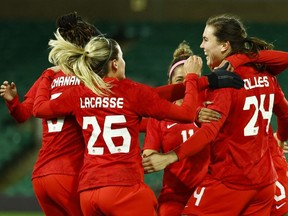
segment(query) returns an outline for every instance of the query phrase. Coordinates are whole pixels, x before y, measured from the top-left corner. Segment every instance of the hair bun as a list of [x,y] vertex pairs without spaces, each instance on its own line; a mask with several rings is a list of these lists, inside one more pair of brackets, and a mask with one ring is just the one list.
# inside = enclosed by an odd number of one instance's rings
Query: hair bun
[[183,57],[187,57],[188,55],[188,57],[193,55],[193,52],[191,48],[190,47],[189,43],[187,41],[183,40],[178,46],[176,50],[174,51],[173,55],[173,59],[181,58],[183,55]]
[[77,14],[77,12],[72,13],[68,14],[67,14],[57,18],[56,23],[57,27],[67,30],[72,29],[76,26],[78,21],[82,21],[81,16],[80,18]]

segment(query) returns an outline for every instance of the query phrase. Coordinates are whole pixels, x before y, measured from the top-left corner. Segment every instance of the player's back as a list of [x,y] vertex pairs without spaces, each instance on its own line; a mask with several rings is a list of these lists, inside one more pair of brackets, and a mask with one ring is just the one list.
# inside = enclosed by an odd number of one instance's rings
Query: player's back
[[191,103],[197,99],[196,84],[197,75],[191,74],[187,79],[186,89],[189,89],[181,106],[177,106],[161,98],[153,88],[127,79],[119,80],[115,78],[105,78],[104,81],[112,84],[111,94],[104,95],[100,96],[84,85],[82,84],[63,92],[57,99],[50,101],[48,99],[49,93],[48,88],[51,83],[49,79],[43,79],[38,91],[33,109],[33,114],[38,117],[74,115],[78,123],[82,128],[82,132],[86,147],[84,154],[84,162],[80,174],[80,179],[79,190],[112,185],[134,185],[144,181],[144,172],[140,153],[139,134],[140,124],[143,117],[151,117],[159,119],[170,118],[180,121],[189,122],[193,121],[195,116],[196,104]]
[[162,117],[161,111],[156,109],[156,102],[151,93],[153,89],[144,85],[125,79],[120,81],[113,79],[112,95],[100,97],[95,94],[84,86],[82,86],[79,92],[80,104],[77,111],[75,111],[76,118],[83,129],[83,133],[87,147],[85,154],[84,164],[80,176],[80,190],[84,190],[88,188],[105,186],[110,185],[133,185],[144,181],[144,173],[142,165],[141,152],[139,140],[139,132],[142,116],[153,115],[156,117]]
[[[34,169],[32,178],[49,174],[59,174],[78,175],[83,162],[84,150],[84,140],[81,132],[81,128],[78,124],[74,116],[66,116],[53,119],[42,119],[42,124],[43,128],[42,135],[42,144]],[[56,72],[51,85],[51,100],[57,97],[72,86],[79,85],[80,81],[74,76],[67,76],[62,72]]]
[[216,101],[215,104],[216,109],[220,110],[226,119],[211,147],[212,154],[210,167],[212,171],[213,176],[220,179],[228,185],[242,189],[254,187],[260,187],[274,182],[276,177],[269,149],[268,135],[269,133],[269,126],[272,114],[273,105],[278,96],[277,85],[274,77],[264,72],[257,72],[253,67],[241,66],[236,71],[243,79],[245,84],[244,88],[240,90],[230,89],[223,89],[217,90],[210,95],[211,99]]

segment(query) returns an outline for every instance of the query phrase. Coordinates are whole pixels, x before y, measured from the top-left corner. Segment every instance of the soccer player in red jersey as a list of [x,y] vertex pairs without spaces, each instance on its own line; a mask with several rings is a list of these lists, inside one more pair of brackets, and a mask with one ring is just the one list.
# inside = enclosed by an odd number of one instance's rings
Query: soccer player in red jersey
[[198,74],[201,72],[202,62],[199,57],[192,57],[185,63],[186,71],[195,71],[185,77],[186,93],[181,107],[160,98],[152,88],[125,78],[125,64],[120,46],[114,40],[101,37],[95,37],[83,48],[74,45],[63,40],[61,36],[57,31],[56,39],[49,42],[52,49],[49,55],[50,62],[61,67],[63,71],[75,74],[83,81],[84,85],[76,86],[64,92],[57,99],[49,100],[51,80],[55,75],[49,71],[43,75],[48,79],[43,79],[38,89],[33,111],[36,117],[45,117],[75,115],[79,125],[81,126],[86,146],[83,166],[80,173],[79,187],[81,206],[84,215],[134,215],[156,215],[157,200],[153,192],[144,182],[144,173],[142,165],[141,151],[138,137],[140,124],[142,116],[152,117],[160,119],[167,118],[187,122],[193,122],[196,110]]
[[[193,193],[198,183],[203,179],[207,172],[209,159],[209,145],[206,148],[194,156],[188,158],[170,165],[164,171],[162,188],[158,200],[158,208],[157,210],[158,216],[180,216],[188,200]],[[184,124],[173,121],[162,120],[162,121],[150,118],[147,123],[146,134],[143,149],[143,157],[147,156],[154,152],[167,152],[172,150],[185,141],[198,130],[198,126],[194,123],[188,123]],[[186,41],[183,41],[174,52],[172,61],[168,73],[168,83],[170,84],[183,83],[185,75],[183,69],[183,65],[186,59],[193,54],[193,53]],[[178,105],[182,104],[182,99],[173,102]],[[216,116],[217,116],[217,113],[211,113]]]
[[[32,175],[32,182],[35,194],[42,209],[47,216],[64,216],[68,215],[75,216],[81,216],[80,198],[77,190],[78,186],[78,175],[83,163],[84,149],[84,142],[80,127],[77,123],[74,116],[67,116],[51,119],[42,119],[43,132],[42,133],[42,144]],[[16,85],[5,81],[1,87],[1,95],[6,101],[7,106],[13,118],[19,123],[24,122],[32,116],[33,105],[38,87],[42,77],[42,75],[34,84],[26,94],[22,103],[19,100],[17,93]],[[75,13],[71,13],[58,18],[57,23],[60,34],[66,39],[80,46],[84,45],[89,41],[90,37],[101,34],[94,26],[85,21]],[[79,85],[81,81],[75,76],[68,76],[58,69],[53,81],[49,87],[51,91],[51,100],[57,97],[72,86]],[[54,73],[57,68],[51,68],[46,70]]]
[[[275,133],[273,138],[273,132],[271,127],[269,136],[270,150],[275,168],[277,173],[278,178],[276,182],[276,191],[274,197],[274,201],[271,212],[271,216],[288,216],[288,195],[288,166],[285,155],[283,150],[284,144],[288,137],[288,135],[283,128],[287,127],[288,121],[288,115],[284,113],[281,118],[277,120],[279,129],[278,127],[277,133]],[[273,75],[277,75],[287,68],[288,64],[288,53],[283,51],[271,50],[261,50],[257,55],[252,57],[242,54],[238,54],[230,56],[226,58],[231,64],[234,69],[241,65],[253,62],[264,64],[267,66],[267,70]],[[277,109],[276,112],[281,112],[281,110]]]
[[[284,113],[288,111],[288,104],[276,78],[255,64],[251,65],[240,66],[233,71],[243,78],[245,85],[243,89],[229,89],[207,90],[206,99],[214,103],[207,106],[220,113],[222,118],[218,121],[202,124],[200,129],[185,142],[174,150],[164,154],[154,154],[143,159],[144,170],[149,173],[163,169],[169,164],[193,155],[201,150],[212,141],[211,148],[211,161],[208,168],[209,172],[196,189],[187,204],[183,212],[184,215],[254,215],[269,216],[275,192],[275,184],[277,177],[270,152],[269,145],[269,126],[273,109],[281,109]],[[235,17],[226,14],[209,18],[203,34],[203,40],[200,46],[204,50],[208,66],[212,69],[216,67],[229,55],[236,53],[256,53],[262,49],[268,49],[271,45],[260,39],[247,37],[247,33],[240,20]],[[287,133],[288,128],[281,128]]]
[[[288,195],[288,175],[287,177],[288,170],[288,166],[285,155],[283,150],[284,144],[288,137],[288,135],[283,128],[287,127],[288,121],[288,117],[286,113],[280,114],[281,118],[277,120],[279,128],[273,138],[273,132],[271,127],[269,136],[270,150],[275,168],[277,173],[278,178],[276,182],[276,191],[274,197],[274,201],[271,212],[271,216],[284,216],[288,215]],[[271,50],[262,50],[255,56],[249,56],[242,54],[238,54],[230,56],[226,58],[231,64],[233,68],[237,68],[241,65],[253,62],[264,64],[267,66],[267,70],[273,75],[277,75],[286,69],[288,65],[288,53],[283,51]],[[281,110],[277,109],[276,112],[281,112]]]
[[49,55],[50,62],[61,67],[63,71],[76,75],[84,84],[64,92],[57,98],[50,101],[48,88],[54,78],[54,73],[48,70],[42,75],[46,77],[42,81],[38,90],[33,110],[35,116],[45,118],[58,116],[75,115],[79,125],[81,126],[86,146],[83,166],[81,170],[79,187],[82,212],[86,215],[139,215],[156,215],[157,200],[153,192],[144,182],[144,175],[138,134],[142,117],[153,117],[159,119],[171,119],[186,122],[193,122],[195,116],[197,104],[198,86],[210,86],[216,88],[229,85],[238,88],[243,87],[243,82],[235,73],[232,77],[230,72],[220,70],[214,73],[210,77],[198,78],[202,67],[202,59],[196,56],[192,56],[185,61],[183,68],[187,74],[185,79],[186,93],[181,107],[160,98],[156,91],[152,88],[125,78],[125,64],[120,47],[116,41],[102,37],[95,37],[83,48],[67,42],[56,32],[56,39],[49,42],[52,49]]

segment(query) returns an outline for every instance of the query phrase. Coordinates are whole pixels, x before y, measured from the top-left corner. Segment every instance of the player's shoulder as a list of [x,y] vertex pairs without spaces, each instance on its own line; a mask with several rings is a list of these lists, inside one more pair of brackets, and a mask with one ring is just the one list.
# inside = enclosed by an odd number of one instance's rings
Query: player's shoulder
[[135,81],[134,81],[130,79],[126,78],[122,80],[119,83],[123,86],[128,90],[135,91],[140,90],[140,91],[144,90],[148,89],[146,90],[152,89],[152,87],[142,83]]
[[39,78],[41,79],[43,77],[47,77],[54,78],[55,76],[64,75],[64,73],[60,70],[61,71],[57,71],[55,70],[50,68],[46,68],[43,72],[42,70],[42,73]]
[[58,66],[53,66],[46,69],[49,70],[50,70],[56,73],[61,71],[61,68]]
[[139,87],[141,88],[144,87],[148,86],[144,84],[130,79],[126,78],[120,81],[120,82],[126,85],[134,86],[135,87]]

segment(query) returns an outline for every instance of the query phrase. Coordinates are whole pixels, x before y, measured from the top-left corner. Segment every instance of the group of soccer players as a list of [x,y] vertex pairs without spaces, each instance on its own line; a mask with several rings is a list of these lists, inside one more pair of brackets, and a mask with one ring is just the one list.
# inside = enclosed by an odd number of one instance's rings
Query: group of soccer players
[[[42,119],[43,126],[42,145],[32,176],[32,181],[36,197],[46,215],[113,215],[118,216],[185,215],[284,215],[288,210],[286,193],[287,183],[287,164],[283,151],[280,147],[287,139],[288,104],[275,76],[288,67],[287,52],[272,51],[272,45],[260,39],[248,36],[242,23],[237,17],[226,14],[209,18],[206,24],[201,45],[212,73],[200,78],[203,64],[202,59],[192,53],[179,55],[172,63],[168,71],[169,84],[179,84],[167,86],[164,94],[159,93],[156,89],[127,79],[125,73],[125,63],[120,45],[114,40],[103,36],[96,27],[83,20],[76,12],[58,18],[55,38],[49,41],[50,48],[49,61],[56,66],[46,69],[27,93],[23,102],[19,101],[15,84],[4,81],[1,86],[0,93],[5,100],[11,114],[18,122],[23,122],[33,115]],[[154,192],[144,182],[144,171],[148,173],[158,171],[164,169],[163,188],[157,202]],[[147,133],[142,151],[138,137],[143,117],[149,117],[146,129]],[[277,132],[273,134],[270,122],[273,113],[277,116],[278,124]],[[222,67],[226,61],[230,63],[229,67]],[[225,70],[233,68],[233,73]]]

